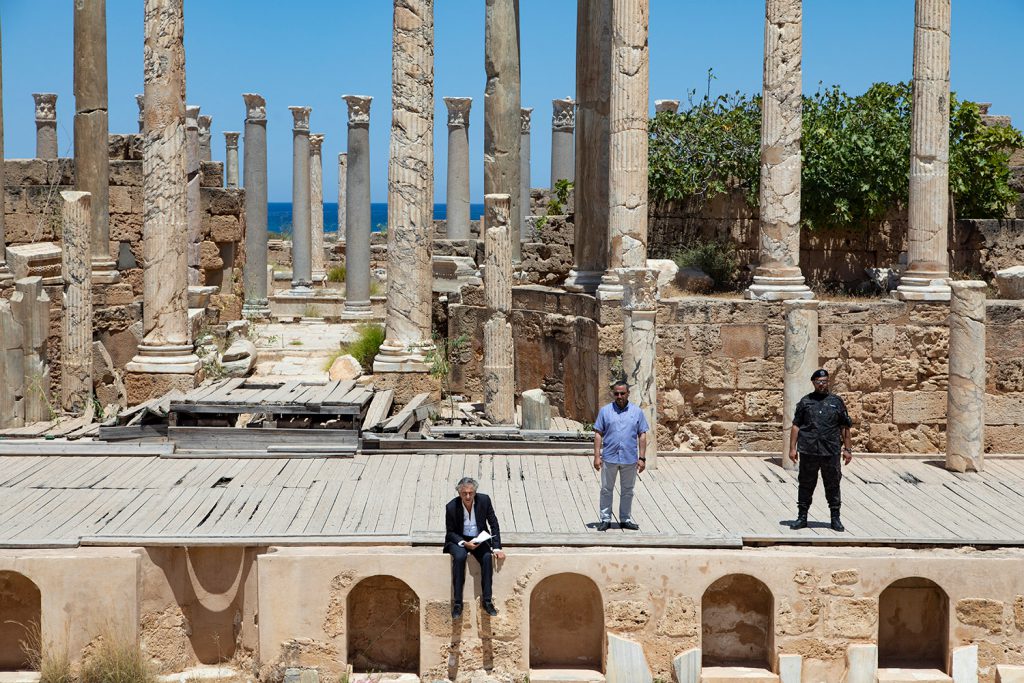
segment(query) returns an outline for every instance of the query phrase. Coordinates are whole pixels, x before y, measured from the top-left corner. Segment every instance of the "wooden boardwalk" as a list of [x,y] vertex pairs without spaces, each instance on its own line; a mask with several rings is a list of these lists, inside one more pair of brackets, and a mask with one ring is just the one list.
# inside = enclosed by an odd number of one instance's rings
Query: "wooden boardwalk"
[[809,529],[794,532],[787,527],[795,512],[796,476],[759,457],[661,456],[658,470],[644,473],[637,484],[634,515],[642,531],[595,531],[599,484],[589,456],[442,454],[357,455],[353,458],[190,459],[118,454],[104,457],[0,456],[0,547],[61,547],[81,545],[307,544],[330,543],[398,544],[441,543],[444,504],[454,496],[454,483],[464,475],[479,479],[481,491],[492,495],[507,545],[616,545],[642,547],[734,546],[773,543],[940,545],[1024,545],[1024,460],[988,458],[984,474],[952,474],[928,460],[858,458],[844,472],[844,535],[827,529],[828,512],[821,487],[817,490]]

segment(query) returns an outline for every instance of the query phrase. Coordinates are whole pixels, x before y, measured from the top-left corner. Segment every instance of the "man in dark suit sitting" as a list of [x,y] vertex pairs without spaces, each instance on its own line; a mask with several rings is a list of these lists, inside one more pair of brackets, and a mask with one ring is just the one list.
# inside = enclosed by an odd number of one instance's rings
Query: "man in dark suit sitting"
[[[464,476],[457,485],[458,496],[446,504],[446,533],[444,551],[452,556],[452,619],[460,619],[463,611],[463,591],[467,556],[472,553],[481,566],[482,607],[491,617],[498,613],[492,602],[492,577],[493,573],[492,554],[499,559],[504,559],[505,555],[501,548],[499,525],[490,498],[486,495],[477,493],[478,481]],[[476,543],[472,541],[482,532],[490,533],[490,538]]]

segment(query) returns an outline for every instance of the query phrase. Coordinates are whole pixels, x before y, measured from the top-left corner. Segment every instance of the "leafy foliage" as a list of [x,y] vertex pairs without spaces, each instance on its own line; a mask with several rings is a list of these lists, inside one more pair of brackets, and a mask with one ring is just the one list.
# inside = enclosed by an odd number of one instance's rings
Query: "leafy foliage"
[[363,369],[368,372],[372,372],[372,364],[385,338],[385,331],[382,325],[370,323],[364,323],[356,327],[358,338],[342,347],[342,355],[347,353],[358,360]]
[[334,266],[329,269],[326,276],[328,282],[339,283],[344,283],[346,280],[346,275],[347,273],[346,266],[342,265],[340,266]]
[[713,279],[716,287],[724,288],[734,283],[736,275],[739,270],[739,258],[734,245],[731,241],[722,240],[697,241],[677,252],[673,259],[680,268],[698,268]]

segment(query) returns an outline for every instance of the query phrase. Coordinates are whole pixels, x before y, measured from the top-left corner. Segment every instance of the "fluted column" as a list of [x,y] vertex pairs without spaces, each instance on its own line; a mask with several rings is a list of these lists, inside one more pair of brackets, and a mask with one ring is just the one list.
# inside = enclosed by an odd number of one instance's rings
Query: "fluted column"
[[374,372],[427,371],[426,355],[434,348],[431,337],[433,198],[434,27],[433,22],[433,0],[395,0],[393,40],[392,103],[388,204],[388,284],[386,338],[374,363]]
[[188,286],[193,287],[201,286],[201,228],[202,220],[200,203],[201,199],[200,159],[200,129],[198,120],[200,116],[200,107],[186,104],[185,117],[186,175],[187,180],[186,201],[186,217],[188,229],[187,253],[188,271]]
[[520,121],[521,125],[520,138],[520,210],[521,221],[519,232],[521,242],[533,241],[527,221],[527,217],[531,214],[530,208],[531,162],[531,119],[533,108],[521,108]]
[[[5,200],[6,192],[0,190],[0,288],[10,286],[13,280],[13,276],[6,262],[6,255],[5,210]],[[4,156],[3,129],[2,84],[2,43],[0,43],[0,188],[5,187],[5,166],[3,162]],[[0,350],[4,350],[1,345]]]
[[447,168],[446,210],[447,238],[454,240],[465,240],[470,238],[470,195],[468,130],[472,99],[467,97],[444,97],[448,114],[448,145]]
[[576,113],[575,108],[576,102],[570,97],[552,100],[552,127],[550,186],[553,190],[559,180],[567,180],[573,182],[575,178],[574,146]]
[[144,110],[145,96],[142,94],[136,94],[135,97],[138,110],[138,133],[144,133]]
[[367,317],[371,315],[370,290],[370,257],[371,215],[369,127],[372,98],[368,96],[344,95],[348,107],[347,160],[344,203],[345,221],[346,286],[344,316],[349,317]]
[[188,238],[185,130],[185,73],[183,0],[144,0],[144,78],[145,90],[143,148],[143,183],[144,295],[143,320],[144,336],[137,355],[126,367],[128,372],[191,374],[199,369],[200,362],[193,352],[188,321],[187,298],[188,268],[186,244]]
[[[508,194],[511,198],[510,219],[513,226],[521,225],[521,210],[519,197],[520,179],[519,138],[520,122],[519,0],[485,0],[485,63],[487,79],[484,97],[485,118],[484,137],[484,194]],[[513,255],[516,261],[520,260],[521,246],[518,234],[511,234]]]
[[33,93],[36,130],[36,158],[43,159],[58,159],[59,153],[56,120],[56,107],[57,93]]
[[802,397],[814,390],[810,377],[819,366],[818,302],[814,300],[796,299],[784,301],[785,319],[784,348],[783,408],[782,431],[782,464],[785,469],[797,470],[798,464],[789,460],[790,434],[796,406]]
[[292,277],[290,295],[307,295],[311,292],[312,276],[310,170],[309,158],[310,154],[309,125],[311,108],[302,106],[289,106],[293,116],[293,166],[292,189]]
[[109,149],[106,8],[106,0],[94,0],[90,2],[73,2],[74,20],[74,92],[75,96],[74,147],[76,188],[91,195],[91,218],[92,278],[95,283],[107,284],[119,282],[120,275],[110,254],[109,233]]
[[242,94],[246,110],[243,165],[243,180],[245,191],[246,229],[245,240],[246,260],[243,269],[244,302],[243,312],[247,317],[262,318],[269,316],[270,311],[268,306],[267,245],[268,240],[267,211],[268,196],[267,181],[266,103],[264,97],[254,93]]
[[649,75],[648,34],[649,0],[613,0],[610,117],[609,183],[609,269],[602,279],[598,294],[603,298],[614,299],[623,295],[618,270],[622,268],[645,268],[647,258],[648,184],[648,109]]
[[491,423],[499,425],[515,425],[515,398],[514,353],[511,322],[513,265],[511,249],[510,196],[501,194],[485,195],[484,219],[485,261],[483,272],[485,304],[488,318],[483,327],[484,362],[483,366],[484,404],[486,417]]
[[17,279],[10,301],[13,318],[22,333],[20,348],[21,372],[19,377],[7,377],[20,384],[21,407],[18,411],[23,415],[24,423],[29,424],[51,419],[50,394],[51,384],[48,357],[48,342],[50,327],[50,311],[51,301],[42,284],[42,278],[38,276]]
[[240,134],[239,132],[224,132],[225,140],[225,184],[226,188],[233,189],[239,187],[239,158],[238,145]]
[[612,0],[577,0],[576,90],[577,110],[575,144],[575,184],[574,266],[564,285],[567,290],[594,293],[608,265],[608,202],[609,116],[611,77],[611,16]]
[[949,140],[951,0],[916,0],[913,64],[913,91],[908,213],[909,221],[908,246],[908,267],[901,277],[898,294],[903,300],[922,300],[945,301],[950,299],[948,238],[949,184],[948,176]]
[[746,298],[770,301],[775,300],[813,298],[813,294],[805,284],[799,265],[800,237],[800,197],[802,102],[801,40],[802,22],[802,0],[766,0],[765,45],[763,80],[760,202],[759,263],[754,272],[753,283],[745,292]]
[[338,213],[337,217],[338,235],[338,240],[344,242],[346,238],[345,234],[347,214],[347,203],[346,199],[347,189],[347,180],[348,158],[347,153],[338,153],[338,182],[337,193]]
[[646,455],[648,468],[657,469],[657,387],[655,371],[656,351],[657,270],[644,268],[624,268],[619,271],[619,280],[623,287],[623,343],[622,368],[634,401],[643,411],[649,426]]
[[200,161],[212,161],[211,138],[212,116],[206,115],[201,115],[197,117],[198,131],[199,157]]
[[946,469],[959,472],[983,470],[984,450],[986,365],[986,283],[982,281],[953,281],[951,285],[949,325],[948,383],[947,392]]
[[680,100],[670,99],[655,100],[655,109],[656,113],[666,112],[676,114],[680,104]]
[[323,175],[322,146],[324,139],[324,134],[311,134],[309,139],[310,143],[310,155],[309,159],[310,169],[311,263],[313,281],[323,282],[325,276],[323,194]]
[[63,191],[62,196],[62,254],[63,306],[61,346],[61,405],[66,412],[78,415],[84,414],[91,405],[93,394],[92,372],[93,364],[93,337],[91,271],[91,195],[87,192]]

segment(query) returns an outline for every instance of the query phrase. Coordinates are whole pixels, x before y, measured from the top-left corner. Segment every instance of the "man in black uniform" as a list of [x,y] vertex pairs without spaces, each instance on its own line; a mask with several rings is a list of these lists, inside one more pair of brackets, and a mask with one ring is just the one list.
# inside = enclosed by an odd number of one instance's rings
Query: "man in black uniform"
[[831,515],[831,528],[836,531],[845,531],[840,516],[841,499],[840,494],[841,469],[840,456],[847,466],[852,459],[850,428],[852,424],[845,405],[841,398],[829,393],[829,375],[825,369],[818,369],[810,376],[814,391],[801,399],[796,406],[791,430],[789,458],[794,462],[799,462],[798,516],[791,528],[802,529],[808,526],[807,517],[820,470]]

